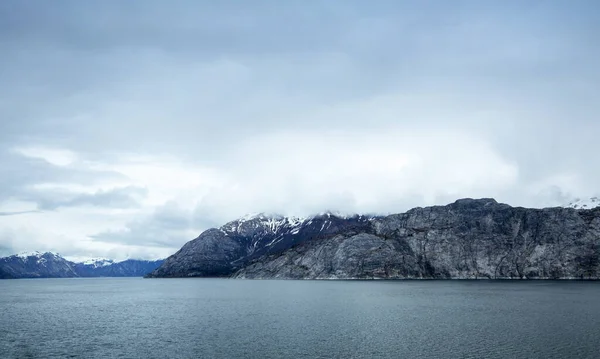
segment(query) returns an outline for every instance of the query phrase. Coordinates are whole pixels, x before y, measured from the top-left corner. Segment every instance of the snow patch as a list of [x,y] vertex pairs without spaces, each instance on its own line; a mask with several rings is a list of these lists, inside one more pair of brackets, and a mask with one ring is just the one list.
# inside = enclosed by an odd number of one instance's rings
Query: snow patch
[[22,259],[26,259],[30,257],[40,257],[44,254],[38,251],[33,251],[31,252],[21,252],[15,255],[15,256],[20,258]]
[[24,251],[26,252],[21,252],[12,256],[13,257],[17,257],[24,260],[31,258],[36,258],[39,260],[45,256],[56,257],[60,257],[60,255],[56,253],[49,252],[29,251],[30,252]]
[[89,259],[79,263],[86,265],[93,266],[94,268],[105,267],[113,264],[116,263],[112,260],[104,258],[91,258]]
[[581,199],[583,198],[577,198],[570,202],[567,207],[577,209],[590,209],[595,208],[600,206],[600,197],[596,196],[588,198]]

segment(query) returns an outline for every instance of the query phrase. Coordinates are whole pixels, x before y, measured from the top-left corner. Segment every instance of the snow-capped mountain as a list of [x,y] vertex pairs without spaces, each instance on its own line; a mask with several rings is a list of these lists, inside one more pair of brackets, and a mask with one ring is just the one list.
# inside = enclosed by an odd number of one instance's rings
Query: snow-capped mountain
[[577,209],[590,209],[595,208],[600,206],[600,197],[596,196],[588,198],[577,198],[570,202],[567,207]]
[[600,231],[597,225],[600,211],[551,207],[543,209],[515,207],[487,198],[476,199],[464,198],[444,206],[418,207],[405,212],[378,217],[370,216],[337,216],[329,212],[307,218],[292,218],[262,214],[242,217],[219,228],[208,229],[185,245],[148,276],[153,277],[207,277],[220,276],[238,278],[325,279],[424,278],[569,279],[600,279],[599,243]]
[[151,261],[130,259],[122,262],[117,262],[107,259],[91,259],[85,262],[77,263],[67,260],[58,254],[49,252],[41,253],[43,252],[25,252],[14,255],[8,257],[0,258],[0,278],[52,278],[75,277],[100,277],[104,276],[111,277],[142,276],[157,268],[164,260]]
[[339,216],[326,212],[318,215],[305,218],[287,217],[262,213],[246,216],[226,224],[219,228],[210,229],[204,232],[197,238],[189,242],[179,251],[167,259],[163,265],[148,276],[220,276],[230,274],[232,270],[241,267],[262,256],[280,253],[304,242],[311,239],[332,236],[341,231],[360,230],[368,230],[368,223],[377,217],[359,215],[349,216]]
[[73,263],[68,261],[57,254],[49,252],[44,253],[38,252],[25,252],[0,259],[0,270],[9,277],[18,278],[47,277],[74,277],[78,276],[73,267]]
[[353,219],[357,222],[369,221],[371,217],[355,215],[351,216],[343,216],[334,214],[330,212],[325,212],[314,216],[306,217],[287,217],[275,214],[271,215],[263,213],[243,217],[222,226],[219,230],[230,237],[239,239],[243,237],[248,255],[253,258],[268,253],[276,252],[283,248],[287,248],[303,241],[305,235],[319,236],[334,233],[341,224],[345,225],[347,219]]

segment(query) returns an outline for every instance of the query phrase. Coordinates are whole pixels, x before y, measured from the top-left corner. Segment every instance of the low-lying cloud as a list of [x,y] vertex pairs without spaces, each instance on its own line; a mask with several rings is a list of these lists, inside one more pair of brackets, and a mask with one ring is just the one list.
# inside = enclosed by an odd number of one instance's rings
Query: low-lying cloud
[[155,258],[168,255],[209,227],[217,226],[250,212],[275,212],[298,216],[325,211],[384,213],[404,211],[414,206],[449,203],[459,197],[491,197],[515,205],[543,207],[564,204],[577,197],[589,197],[599,193],[600,124],[597,120],[600,71],[595,61],[600,53],[596,36],[600,22],[594,4],[526,3],[488,4],[472,1],[436,5],[389,2],[368,5],[358,1],[238,4],[185,2],[176,7],[155,0],[122,4],[93,1],[29,6],[14,1],[0,4],[0,97],[0,253],[28,250],[54,250],[73,258],[90,256]]

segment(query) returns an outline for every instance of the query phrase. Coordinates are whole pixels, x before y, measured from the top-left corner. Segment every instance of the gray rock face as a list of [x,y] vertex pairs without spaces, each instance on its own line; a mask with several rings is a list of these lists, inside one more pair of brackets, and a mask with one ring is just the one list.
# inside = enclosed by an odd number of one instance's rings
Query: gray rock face
[[600,236],[600,210],[576,210],[563,208],[530,209],[510,207],[490,199],[475,200],[463,199],[450,205],[411,210],[405,214],[393,215],[375,224],[380,236],[406,241],[413,250],[423,277],[444,278],[590,278],[598,278],[598,264]]
[[[254,231],[250,240],[244,231],[233,237],[221,230],[210,230],[209,245],[200,244],[206,239],[204,234],[184,247],[187,261],[181,262],[177,254],[169,259],[171,267],[180,271],[166,272],[182,275],[206,275],[200,271],[186,271],[186,268],[198,268],[211,264],[202,262],[203,257],[218,261],[221,275],[230,275],[235,278],[330,279],[414,278],[515,279],[600,279],[600,208],[590,209],[557,208],[529,209],[500,204],[492,199],[463,199],[449,205],[413,209],[405,213],[381,217],[364,217],[342,218],[329,215],[326,220],[336,224],[331,231],[323,231],[306,225],[307,220],[283,236],[287,239],[275,249],[263,248],[268,241],[262,237],[274,238],[271,231]],[[323,217],[311,220],[323,226]],[[160,276],[164,265],[152,274]],[[215,231],[222,233],[218,238]]]
[[255,262],[234,274],[234,278],[242,278],[265,279],[271,278],[280,279],[360,279],[383,278],[406,278],[419,276],[415,259],[410,248],[398,242],[387,240],[374,234],[349,232],[309,242],[296,248],[288,250],[278,255],[271,256]]
[[253,260],[266,256],[283,252],[302,243],[326,236],[330,236],[343,231],[353,229],[364,231],[372,230],[368,217],[360,216],[355,216],[348,218],[342,218],[329,214],[324,214],[307,219],[289,218],[278,216],[267,216],[263,214],[256,216],[243,218],[226,224],[218,229],[210,229],[204,232],[197,238],[187,243],[176,253],[167,259],[163,265],[146,277],[187,277],[199,276],[204,277],[229,276],[249,263]]
[[198,238],[187,243],[177,252],[165,260],[161,266],[147,276],[150,277],[184,277],[189,276],[212,277],[225,276],[229,274],[236,268],[238,268],[235,264],[237,260],[243,256],[245,252],[242,243],[233,239],[220,230],[214,229],[209,229],[201,234]]

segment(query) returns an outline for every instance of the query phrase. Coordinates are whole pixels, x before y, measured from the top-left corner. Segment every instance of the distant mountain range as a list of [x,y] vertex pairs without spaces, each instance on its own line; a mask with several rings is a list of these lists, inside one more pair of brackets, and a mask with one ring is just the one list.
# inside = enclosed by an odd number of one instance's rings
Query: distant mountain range
[[402,213],[385,216],[358,215],[348,216],[328,212],[305,218],[263,214],[251,215],[205,231],[166,260],[150,261],[132,259],[120,262],[104,259],[95,259],[79,263],[71,262],[54,253],[27,253],[0,258],[0,278],[122,277],[131,276],[162,277],[213,277],[305,279],[397,279],[411,278],[462,279],[600,279],[600,198],[593,197],[585,200],[577,199],[566,206],[542,209],[515,207],[499,203],[492,199],[461,199],[446,206],[418,207]]
[[141,277],[151,272],[162,264],[163,260],[151,261],[130,259],[120,262],[116,262],[104,259],[92,260],[80,263],[71,262],[57,254],[49,252],[44,253],[36,252],[13,255],[8,257],[0,258],[0,279],[19,278],[59,278],[82,277]]
[[458,278],[525,279],[600,279],[600,208],[595,197],[584,203],[572,203],[570,208],[557,207],[540,209],[516,207],[499,203],[492,199],[467,199],[458,200],[446,206],[418,207],[402,213],[385,216],[342,216],[328,212],[307,218],[293,218],[263,214],[245,217],[205,231],[170,257],[147,277],[209,277],[305,279],[378,279],[430,278],[443,279]]

